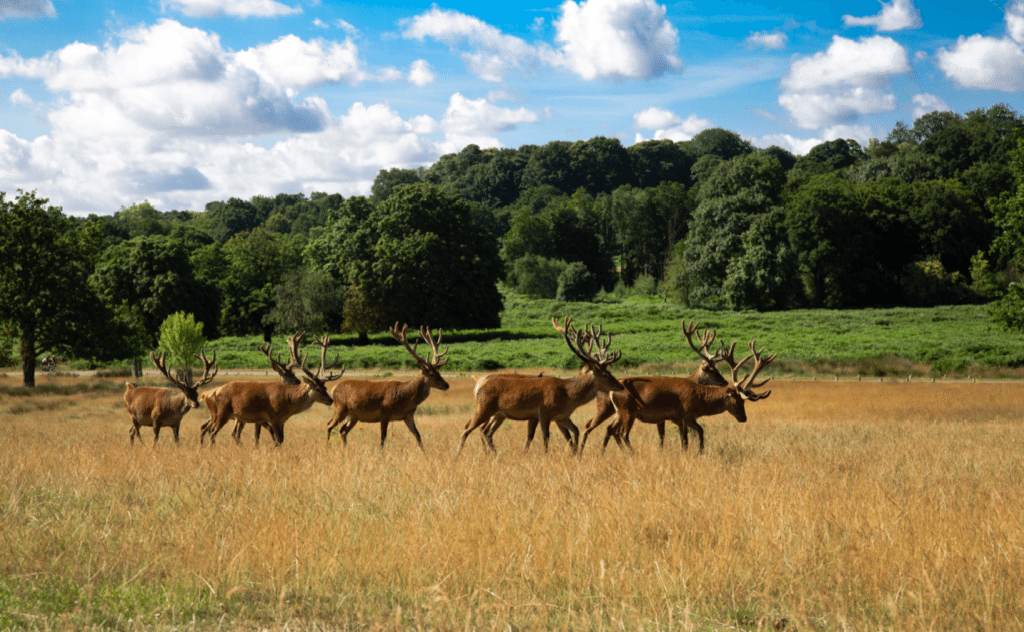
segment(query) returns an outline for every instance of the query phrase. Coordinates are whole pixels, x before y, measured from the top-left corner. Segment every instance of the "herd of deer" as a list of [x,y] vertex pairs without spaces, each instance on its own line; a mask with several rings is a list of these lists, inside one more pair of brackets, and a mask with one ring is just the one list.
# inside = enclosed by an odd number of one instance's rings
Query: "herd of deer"
[[[466,426],[457,449],[461,452],[469,435],[479,427],[484,445],[494,452],[493,436],[505,419],[528,421],[527,450],[539,425],[547,450],[550,424],[554,422],[574,451],[582,451],[589,434],[616,412],[619,418],[605,430],[604,448],[610,440],[631,448],[629,437],[635,421],[656,424],[663,447],[666,420],[679,427],[683,450],[688,448],[688,427],[696,431],[701,452],[704,448],[704,432],[697,418],[728,412],[740,422],[746,422],[744,402],[767,398],[772,391],[755,392],[771,379],[755,383],[756,376],[775,359],[776,354],[765,356],[749,342],[750,354],[738,362],[734,360],[735,341],[728,348],[723,344],[712,353],[716,332],[703,330],[694,342],[698,324],[681,323],[683,333],[702,364],[688,377],[629,377],[618,381],[609,370],[622,353],[609,351],[611,335],[589,325],[577,330],[568,317],[561,327],[555,318],[552,324],[584,366],[573,378],[497,373],[478,378],[475,389],[475,412]],[[450,387],[438,370],[448,362],[448,348],[440,352],[441,330],[435,340],[429,329],[419,328],[420,338],[431,346],[430,362],[417,355],[418,341],[409,346],[406,324],[400,330],[397,323],[389,332],[415,359],[421,374],[409,381],[343,380],[328,391],[327,384],[343,376],[345,368],[334,374],[339,359],[327,366],[328,337],[314,339],[320,350],[320,367],[315,373],[306,368],[307,355],[299,352],[305,333],[298,333],[287,340],[291,360],[283,364],[269,344],[261,348],[280,377],[281,382],[234,381],[198,394],[217,374],[216,353],[209,360],[203,350],[197,357],[204,365],[200,380],[166,368],[166,354],[150,355],[152,363],[176,388],[146,387],[127,383],[123,402],[132,419],[131,442],[140,437],[140,426],[153,427],[155,445],[162,427],[170,427],[177,443],[182,416],[205,401],[211,418],[201,427],[201,445],[208,436],[211,444],[230,419],[237,421],[232,436],[238,443],[246,423],[254,424],[257,445],[262,427],[270,432],[276,445],[283,443],[285,421],[319,403],[334,407],[327,429],[328,442],[335,427],[344,444],[357,423],[380,423],[382,448],[390,421],[403,420],[422,450],[423,444],[414,420],[416,410],[433,389],[446,390]],[[587,424],[581,440],[571,416],[579,407],[597,398],[597,413]],[[731,382],[725,379],[715,365],[723,362],[731,368]],[[740,368],[753,358],[751,372],[739,380]]]

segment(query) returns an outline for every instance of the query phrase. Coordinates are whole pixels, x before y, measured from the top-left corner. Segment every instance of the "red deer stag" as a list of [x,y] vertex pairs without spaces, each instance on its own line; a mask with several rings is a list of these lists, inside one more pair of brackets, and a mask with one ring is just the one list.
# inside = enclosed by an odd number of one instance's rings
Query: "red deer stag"
[[552,320],[553,327],[561,333],[570,350],[585,363],[585,367],[573,378],[544,377],[528,378],[522,376],[505,374],[493,374],[482,377],[477,383],[474,393],[476,402],[475,413],[467,424],[459,446],[460,454],[468,436],[477,428],[488,424],[487,428],[482,429],[484,442],[491,451],[495,451],[491,435],[505,419],[524,420],[540,425],[547,450],[549,423],[554,422],[572,435],[571,446],[575,452],[578,439],[578,428],[571,422],[571,415],[576,409],[594,399],[599,392],[622,391],[622,384],[609,372],[609,367],[621,357],[621,352],[608,353],[612,335],[607,335],[602,343],[602,333],[585,326],[584,332],[573,328],[571,318],[566,318],[564,327],[559,327],[557,319]]
[[411,348],[405,336],[409,325],[404,325],[400,331],[397,322],[390,330],[391,335],[404,346],[416,361],[421,374],[410,381],[386,381],[348,380],[341,382],[334,387],[332,394],[334,400],[332,417],[328,423],[327,438],[329,443],[332,430],[344,422],[338,432],[343,444],[347,445],[347,435],[358,422],[380,424],[381,434],[380,448],[384,448],[389,422],[402,420],[415,438],[420,449],[423,449],[422,441],[414,420],[416,409],[429,396],[431,389],[448,390],[449,386],[438,370],[448,362],[447,347],[444,352],[438,352],[443,330],[438,329],[438,337],[435,341],[428,328],[420,327],[419,332],[420,338],[426,341],[432,349],[431,361],[427,362],[417,354],[418,340]]
[[[726,386],[730,384],[721,374],[715,365],[723,360],[721,353],[724,348],[713,354],[709,350],[713,344],[717,334],[716,330],[705,330],[698,336],[699,346],[694,343],[693,336],[699,325],[695,320],[688,326],[684,319],[681,323],[681,328],[691,348],[702,360],[698,368],[685,378],[698,384],[713,386]],[[616,412],[609,395],[601,392],[598,396],[596,414],[586,425],[580,447],[581,453],[585,445],[589,434]],[[665,419],[644,418],[640,421],[656,424],[659,436],[659,446],[664,447],[665,427]],[[630,377],[621,379],[627,393],[634,393],[638,382],[647,378]],[[615,422],[608,429],[608,435],[617,433],[619,423]]]
[[137,436],[141,441],[140,426],[153,427],[155,445],[162,427],[171,427],[175,442],[179,442],[179,427],[183,416],[193,408],[198,408],[198,388],[207,384],[214,378],[217,372],[215,351],[212,359],[206,359],[205,350],[201,350],[201,355],[196,355],[204,364],[203,376],[198,383],[193,383],[191,377],[178,373],[172,376],[166,367],[166,352],[157,357],[151,352],[150,359],[160,371],[176,388],[138,386],[126,381],[126,390],[123,397],[125,407],[131,416],[133,425],[129,433],[132,445]]
[[[299,366],[299,347],[305,336],[305,332],[298,332],[285,340],[289,349],[290,361],[286,364],[280,362],[280,353],[275,358],[272,353],[272,347],[269,343],[258,348],[267,356],[273,369],[279,374],[282,384],[291,385],[298,385],[302,383],[293,371]],[[206,402],[210,413],[210,418],[201,428],[201,444],[212,428],[212,421],[217,404],[214,402],[222,387],[218,387],[202,394],[200,400]],[[231,436],[240,444],[241,434],[246,422],[236,419],[236,424]],[[254,440],[257,446],[260,441],[262,424],[255,424]]]
[[[731,368],[732,384],[728,386],[710,386],[698,384],[687,378],[658,377],[638,378],[634,381],[632,390],[612,395],[612,402],[619,415],[616,426],[610,427],[604,442],[604,447],[611,438],[631,449],[629,434],[635,420],[648,421],[668,419],[679,427],[683,449],[688,450],[687,427],[692,428],[698,433],[700,453],[704,451],[704,432],[697,418],[728,412],[740,423],[746,422],[745,401],[757,401],[768,397],[772,391],[757,393],[753,389],[763,387],[771,378],[755,384],[753,379],[776,358],[776,353],[763,358],[763,347],[759,352],[755,348],[755,341],[750,341],[749,346],[751,353],[738,363],[734,359],[735,341],[726,352],[721,353],[723,359]],[[754,365],[750,373],[741,381],[738,377],[739,368],[753,357]]]
[[[295,385],[265,382],[232,382],[213,390],[205,399],[212,415],[207,432],[212,444],[217,434],[231,418],[237,419],[237,429],[247,423],[266,426],[271,433],[277,446],[282,445],[284,438],[284,423],[291,417],[308,409],[317,402],[330,406],[334,402],[327,390],[326,383],[341,378],[344,373],[344,366],[340,373],[324,374],[337,366],[337,360],[327,367],[326,355],[330,337],[316,338],[315,343],[321,347],[321,360],[319,368],[315,374],[305,366],[306,355],[299,356],[297,367],[303,372],[302,383]],[[240,431],[237,436],[233,433],[237,443],[240,439]]]

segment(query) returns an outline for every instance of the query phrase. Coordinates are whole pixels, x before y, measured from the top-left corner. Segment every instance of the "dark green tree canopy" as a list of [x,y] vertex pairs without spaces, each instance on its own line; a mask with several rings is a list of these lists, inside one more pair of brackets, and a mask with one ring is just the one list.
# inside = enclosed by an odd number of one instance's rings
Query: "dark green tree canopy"
[[376,207],[358,198],[342,206],[324,232],[309,244],[304,254],[309,264],[332,274],[341,282],[358,290],[363,315],[368,310],[374,315],[361,326],[382,329],[399,321],[414,326],[425,325],[458,328],[489,328],[498,326],[502,302],[496,284],[502,270],[496,241],[487,229],[474,222],[471,204],[438,187],[425,183],[397,187],[386,201]]

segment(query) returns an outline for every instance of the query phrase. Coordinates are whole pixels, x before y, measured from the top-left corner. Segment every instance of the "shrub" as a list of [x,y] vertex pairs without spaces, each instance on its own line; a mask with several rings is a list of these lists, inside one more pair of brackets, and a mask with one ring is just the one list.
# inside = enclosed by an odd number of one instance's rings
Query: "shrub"
[[537,298],[555,298],[559,285],[559,280],[561,275],[567,267],[566,262],[559,260],[551,260],[538,255],[529,254],[517,259],[513,265],[512,277],[510,281],[518,293]]
[[596,276],[586,268],[582,262],[575,262],[568,265],[558,278],[556,300],[578,302],[591,301],[597,293],[598,287]]

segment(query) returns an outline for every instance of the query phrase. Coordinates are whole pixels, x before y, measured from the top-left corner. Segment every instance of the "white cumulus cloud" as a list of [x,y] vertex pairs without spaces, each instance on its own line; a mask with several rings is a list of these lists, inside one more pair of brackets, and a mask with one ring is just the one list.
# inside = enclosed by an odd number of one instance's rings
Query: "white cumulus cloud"
[[937,64],[947,77],[966,88],[987,89],[1014,92],[1024,90],[1024,8],[1024,2],[1017,0],[1007,7],[1005,17],[1007,34],[999,39],[978,34],[959,38],[956,44],[949,49],[941,48],[936,52]]
[[933,111],[951,111],[952,109],[940,98],[934,95],[927,93],[913,95],[912,100],[914,105],[913,114],[914,120]]
[[432,70],[430,64],[425,60],[421,59],[413,62],[408,76],[408,80],[415,85],[421,87],[434,83],[436,79],[436,75]]
[[911,28],[920,28],[922,24],[921,16],[911,0],[895,0],[891,3],[879,2],[882,6],[881,12],[875,16],[857,17],[848,14],[843,16],[844,25],[848,27],[863,26],[873,26],[879,31],[893,31]]
[[752,32],[745,41],[748,48],[752,48],[757,46],[761,46],[767,49],[781,49],[785,48],[788,42],[788,37],[784,32],[778,31],[760,31],[756,32]]
[[448,107],[441,122],[446,137],[443,146],[446,153],[459,150],[471,143],[482,147],[503,147],[493,134],[514,130],[519,124],[539,122],[540,117],[537,113],[522,107],[517,109],[507,108],[495,105],[486,99],[468,99],[459,93],[451,95]]
[[910,72],[911,68],[907,54],[903,47],[889,37],[875,36],[856,41],[836,36],[827,50],[807,57],[796,57],[791,64],[790,71],[780,82],[784,90],[778,100],[790,113],[797,124],[807,130],[854,122],[859,116],[894,110],[896,106],[895,96],[887,91],[893,76]]
[[22,89],[18,88],[10,95],[10,102],[15,105],[30,107],[34,104],[34,100],[26,93]]
[[51,0],[2,0],[0,3],[0,20],[8,18],[19,18],[56,17],[56,12]]
[[291,7],[273,0],[162,0],[161,5],[162,10],[179,12],[189,17],[203,17],[207,18],[224,16],[225,15],[244,18],[249,17],[275,17],[294,14],[303,12],[300,6]]
[[[320,96],[297,96],[301,88],[321,82],[356,81],[362,77],[353,46],[317,40],[309,42],[290,36],[237,53],[224,48],[216,35],[164,19],[155,25],[128,30],[103,48],[78,42],[36,58],[22,58],[15,53],[0,54],[0,76],[37,78],[58,97],[48,114],[49,132],[30,141],[0,129],[0,190],[38,189],[71,214],[108,213],[146,198],[159,208],[201,209],[207,200],[282,192],[323,190],[351,195],[366,192],[380,168],[428,165],[441,153],[440,145],[426,136],[446,130],[426,114],[405,119],[387,105],[355,103],[344,115],[334,116]],[[482,113],[476,130],[498,129],[532,118],[524,113],[498,108]],[[471,107],[454,108],[450,125],[454,134],[473,131]],[[10,99],[25,103],[29,95],[17,91]]]
[[[654,130],[653,140],[667,139],[675,141],[684,141],[692,139],[695,135],[704,130],[712,127],[711,121],[700,118],[693,114],[683,119],[671,111],[654,107],[633,114],[635,128],[643,130]],[[647,140],[638,132],[634,142],[640,142]]]
[[550,64],[566,67],[585,79],[603,78],[622,79],[647,79],[682,70],[684,64],[675,53],[678,45],[678,31],[666,18],[666,8],[651,0],[584,0],[578,4],[572,0],[566,0],[561,6],[561,17],[554,22],[557,32],[556,39],[562,47],[546,56]]

